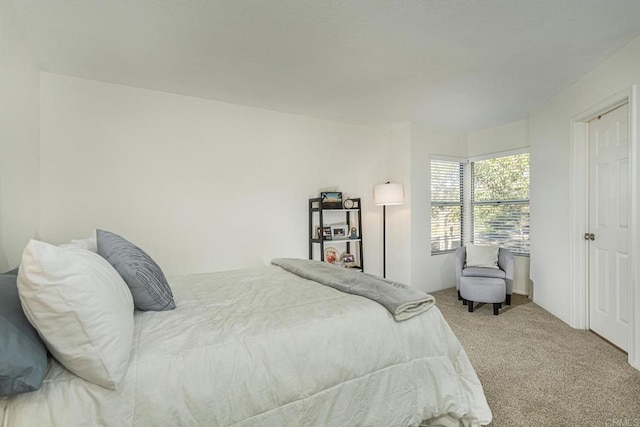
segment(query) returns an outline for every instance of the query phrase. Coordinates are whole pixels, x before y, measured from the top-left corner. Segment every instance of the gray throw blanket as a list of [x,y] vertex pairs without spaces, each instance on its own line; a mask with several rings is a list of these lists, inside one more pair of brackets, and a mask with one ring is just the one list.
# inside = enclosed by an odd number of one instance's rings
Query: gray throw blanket
[[319,261],[299,259],[280,258],[273,259],[271,263],[299,276],[331,287],[343,292],[361,296],[372,300],[384,306],[394,317],[396,321],[406,320],[427,310],[435,304],[435,298],[417,289],[368,274]]

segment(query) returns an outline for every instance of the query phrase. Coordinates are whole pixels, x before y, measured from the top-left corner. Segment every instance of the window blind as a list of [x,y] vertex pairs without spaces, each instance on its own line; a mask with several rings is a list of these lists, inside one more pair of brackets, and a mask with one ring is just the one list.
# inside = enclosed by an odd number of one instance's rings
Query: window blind
[[508,249],[517,254],[529,254],[529,153],[524,153],[516,155],[471,162],[471,182],[472,186],[471,197],[471,231],[473,244],[495,244]]
[[452,251],[462,245],[463,197],[463,162],[433,159],[430,164],[431,168],[430,178],[431,182],[431,253],[434,254]]

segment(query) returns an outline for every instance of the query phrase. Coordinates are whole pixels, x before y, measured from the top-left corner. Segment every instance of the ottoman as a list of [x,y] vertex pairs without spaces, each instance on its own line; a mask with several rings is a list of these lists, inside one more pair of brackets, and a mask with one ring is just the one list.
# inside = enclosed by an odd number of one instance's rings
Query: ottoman
[[464,301],[467,302],[469,312],[473,312],[473,306],[474,302],[493,303],[493,314],[498,316],[498,312],[506,296],[506,285],[504,279],[484,277],[470,277],[464,276],[460,278],[460,294]]

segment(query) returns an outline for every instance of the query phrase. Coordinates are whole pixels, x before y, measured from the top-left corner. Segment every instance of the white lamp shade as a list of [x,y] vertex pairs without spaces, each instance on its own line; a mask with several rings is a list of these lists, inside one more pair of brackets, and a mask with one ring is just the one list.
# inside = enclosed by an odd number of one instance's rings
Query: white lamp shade
[[374,187],[374,198],[375,204],[379,206],[384,205],[398,205],[403,204],[404,197],[402,184],[392,183],[384,183],[386,184],[381,184]]

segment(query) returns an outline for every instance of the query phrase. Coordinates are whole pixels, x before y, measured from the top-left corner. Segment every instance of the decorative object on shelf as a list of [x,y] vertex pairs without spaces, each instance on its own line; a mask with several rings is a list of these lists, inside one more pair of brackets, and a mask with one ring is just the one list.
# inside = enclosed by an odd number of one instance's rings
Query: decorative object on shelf
[[355,227],[351,227],[350,234],[349,238],[352,239],[357,239],[358,237],[357,232],[357,228]]
[[332,230],[331,226],[323,226],[322,229],[322,239],[325,240],[332,240]]
[[345,267],[349,268],[354,267],[356,263],[355,260],[355,256],[352,254],[347,252],[343,252],[340,256],[340,263]]
[[387,183],[374,186],[374,196],[375,204],[379,206],[383,206],[383,277],[386,278],[386,206],[403,204],[404,196],[402,184],[387,182]]
[[342,225],[332,225],[331,227],[332,237],[335,239],[346,239],[349,228],[346,224]]
[[338,251],[335,248],[331,247],[326,247],[324,250],[324,261],[331,264],[338,263],[340,259],[340,255]]
[[343,205],[344,209],[353,209],[354,207],[354,200],[349,198],[345,200],[344,199]]
[[321,192],[321,205],[322,209],[343,209],[342,193],[340,192]]

